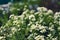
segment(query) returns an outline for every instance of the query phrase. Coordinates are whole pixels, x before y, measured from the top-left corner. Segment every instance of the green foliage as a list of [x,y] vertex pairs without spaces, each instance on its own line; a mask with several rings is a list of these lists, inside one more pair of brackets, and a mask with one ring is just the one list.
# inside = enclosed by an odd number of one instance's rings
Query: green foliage
[[5,11],[1,10],[0,11],[0,26],[5,24],[6,23],[8,19],[8,15]]
[[0,40],[4,40],[2,39],[7,40],[60,40],[60,12],[56,12],[54,15],[52,10],[48,10],[44,7],[38,7],[37,10],[39,11],[35,12],[35,10],[33,10],[25,9],[21,15],[19,15],[19,16],[14,14],[10,15],[10,17],[8,18],[11,18],[7,21],[8,22],[4,24],[6,25],[1,26],[0,29]]

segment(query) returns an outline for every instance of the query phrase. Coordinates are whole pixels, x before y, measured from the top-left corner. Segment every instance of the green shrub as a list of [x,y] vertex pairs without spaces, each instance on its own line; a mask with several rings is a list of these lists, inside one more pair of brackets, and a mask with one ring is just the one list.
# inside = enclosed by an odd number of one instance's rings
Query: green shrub
[[11,18],[7,21],[8,22],[4,24],[6,25],[1,26],[0,29],[0,40],[60,40],[60,12],[56,12],[55,15],[52,10],[48,10],[44,7],[38,7],[37,10],[39,11],[35,12],[35,10],[30,10],[28,9],[24,10],[24,12],[20,15],[18,16],[13,14],[9,16],[11,17],[8,18]]

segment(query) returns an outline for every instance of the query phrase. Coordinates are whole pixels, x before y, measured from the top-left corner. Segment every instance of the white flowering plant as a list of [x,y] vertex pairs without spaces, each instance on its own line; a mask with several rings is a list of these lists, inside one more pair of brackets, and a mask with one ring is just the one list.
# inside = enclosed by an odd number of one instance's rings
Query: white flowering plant
[[19,15],[13,15],[15,14],[10,15],[10,17],[8,18],[10,18],[5,25],[1,26],[0,29],[0,40],[60,40],[60,12],[56,12],[55,15],[52,10],[48,10],[47,8],[43,7],[39,7],[38,6],[37,11],[36,13],[35,10],[30,10],[28,9],[24,10],[24,11],[21,15],[17,16]]

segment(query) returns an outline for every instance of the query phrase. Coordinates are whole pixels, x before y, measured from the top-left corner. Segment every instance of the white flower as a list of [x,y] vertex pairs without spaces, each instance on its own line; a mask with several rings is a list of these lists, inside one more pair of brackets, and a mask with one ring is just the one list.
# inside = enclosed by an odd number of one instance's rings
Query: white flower
[[47,11],[47,8],[43,7],[38,7],[37,10],[41,12],[42,11]]
[[30,15],[29,18],[29,20],[34,21],[36,20],[34,15]]
[[39,15],[40,13],[41,12],[38,12],[34,13],[34,15]]
[[27,25],[30,26],[32,24],[30,23]]
[[31,33],[33,30],[40,30],[38,29],[39,27],[33,24],[32,23],[30,30]]
[[29,19],[34,18],[36,17],[34,15],[30,15],[29,18]]
[[36,10],[31,10],[30,13],[34,13],[35,11]]
[[18,18],[18,16],[14,16],[14,20],[17,20]]
[[16,28],[14,27],[13,26],[11,30],[13,31],[16,31]]
[[43,7],[40,8],[44,10],[42,11],[47,11],[47,8]]
[[28,25],[29,26],[33,24],[34,23],[30,21]]
[[59,16],[60,18],[60,12],[56,12],[54,15],[54,17],[56,20]]
[[45,40],[44,37],[45,36],[39,35],[35,37],[35,40]]
[[39,24],[40,23],[44,22],[42,21],[44,20],[40,18]]
[[30,34],[27,39],[30,39],[33,35],[34,34]]
[[20,18],[22,21],[24,19],[24,15],[21,15]]
[[6,26],[8,26],[10,25],[6,23],[5,27]]
[[12,33],[8,35],[10,36],[11,37],[12,37]]
[[4,36],[0,36],[0,40],[4,39],[5,37]]
[[25,15],[28,14],[26,13],[30,11],[28,9],[26,10],[21,14]]
[[11,30],[13,34],[18,30],[14,27],[12,27]]
[[20,31],[22,29],[20,28],[17,30]]
[[57,37],[56,38],[52,38],[52,40],[58,40]]
[[20,9],[16,9],[19,11],[20,11]]
[[43,29],[39,32],[44,33],[46,32],[46,29]]
[[12,37],[13,34],[11,33],[7,35],[8,37]]
[[54,31],[54,25],[53,25],[49,27],[50,32],[51,31]]
[[33,24],[32,23],[31,28],[32,30],[37,28],[37,26]]
[[14,22],[13,20],[13,25],[18,25],[19,23],[18,19],[17,21],[16,19]]
[[48,34],[48,37],[51,37],[51,34]]
[[45,14],[49,14],[47,15],[52,14],[53,14],[53,11],[51,10],[47,10],[49,11]]
[[40,11],[41,11],[41,7],[38,7],[37,10]]
[[11,14],[9,18],[13,18],[14,16],[14,14],[12,14],[12,16]]
[[23,6],[26,8],[27,6],[28,5]]
[[39,27],[40,31],[42,29],[46,29],[47,27],[46,26],[42,26],[40,25]]
[[19,23],[17,26],[18,27],[20,27]]
[[58,27],[59,32],[60,31],[60,27]]

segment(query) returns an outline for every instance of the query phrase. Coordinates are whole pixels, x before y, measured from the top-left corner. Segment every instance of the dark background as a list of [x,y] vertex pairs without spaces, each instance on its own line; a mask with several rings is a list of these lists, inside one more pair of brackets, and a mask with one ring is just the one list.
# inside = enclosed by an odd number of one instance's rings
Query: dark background
[[0,0],[0,6],[2,4],[6,4],[12,0]]

